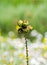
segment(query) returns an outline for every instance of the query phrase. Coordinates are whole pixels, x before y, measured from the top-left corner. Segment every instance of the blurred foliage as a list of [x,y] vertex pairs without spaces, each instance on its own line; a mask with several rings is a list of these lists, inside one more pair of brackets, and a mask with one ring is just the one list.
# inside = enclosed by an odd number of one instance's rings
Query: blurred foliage
[[0,0],[0,30],[1,28],[3,33],[8,33],[6,32],[13,30],[11,31],[15,31],[16,22],[21,19],[21,20],[25,20],[25,19],[29,21],[30,23],[34,28],[35,29],[43,34],[46,30],[47,32],[47,0]]

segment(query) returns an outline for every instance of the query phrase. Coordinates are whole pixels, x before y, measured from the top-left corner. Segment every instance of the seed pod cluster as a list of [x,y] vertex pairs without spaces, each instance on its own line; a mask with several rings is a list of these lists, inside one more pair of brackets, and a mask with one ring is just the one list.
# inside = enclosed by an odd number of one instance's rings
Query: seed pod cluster
[[29,25],[27,20],[21,21],[23,20],[19,20],[17,23],[16,30],[17,28],[18,33],[27,33],[27,32],[32,30],[33,27],[30,25]]

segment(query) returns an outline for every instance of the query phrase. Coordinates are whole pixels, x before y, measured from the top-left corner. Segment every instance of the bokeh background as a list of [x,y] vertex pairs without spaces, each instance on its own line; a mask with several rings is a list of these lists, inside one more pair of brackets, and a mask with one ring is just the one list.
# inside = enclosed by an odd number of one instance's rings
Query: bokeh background
[[26,62],[25,58],[26,54],[25,53],[25,46],[24,42],[25,44],[25,40],[23,37],[22,39],[18,38],[16,31],[16,25],[17,21],[22,20],[28,20],[30,25],[34,26],[33,27],[33,31],[32,29],[31,34],[27,35],[28,37],[28,41],[29,55],[29,65],[47,65],[47,0],[0,0],[0,65],[26,65]]
[[47,0],[0,0],[0,29],[1,29],[3,33],[5,33],[11,30],[15,30],[15,27],[16,21],[20,20],[18,19],[24,20],[25,20],[25,19],[29,21],[30,23],[35,29],[43,34],[45,34],[43,33],[47,31]]

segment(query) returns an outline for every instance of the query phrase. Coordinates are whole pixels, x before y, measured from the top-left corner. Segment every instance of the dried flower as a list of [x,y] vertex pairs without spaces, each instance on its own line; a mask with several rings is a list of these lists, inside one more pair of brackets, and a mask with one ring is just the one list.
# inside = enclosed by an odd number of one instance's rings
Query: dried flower
[[19,34],[20,33],[26,33],[32,30],[33,27],[30,25],[29,24],[27,20],[21,21],[23,20],[21,20],[17,22],[17,24],[16,28]]

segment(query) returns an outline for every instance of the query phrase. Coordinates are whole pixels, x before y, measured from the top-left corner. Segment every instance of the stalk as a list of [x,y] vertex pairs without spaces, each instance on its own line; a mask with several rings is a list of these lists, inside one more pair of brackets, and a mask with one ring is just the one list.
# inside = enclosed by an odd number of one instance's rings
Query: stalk
[[25,38],[26,50],[26,61],[27,65],[29,65],[28,54],[28,50],[27,39]]

